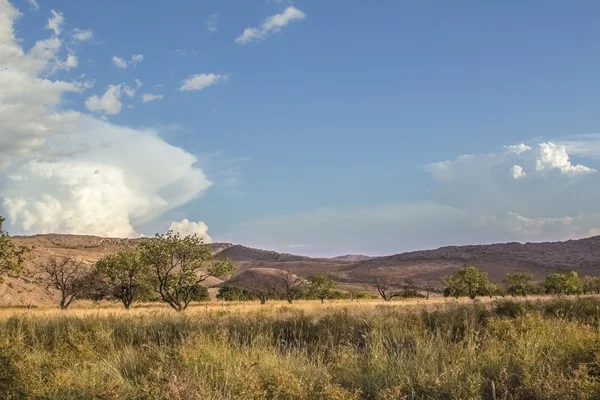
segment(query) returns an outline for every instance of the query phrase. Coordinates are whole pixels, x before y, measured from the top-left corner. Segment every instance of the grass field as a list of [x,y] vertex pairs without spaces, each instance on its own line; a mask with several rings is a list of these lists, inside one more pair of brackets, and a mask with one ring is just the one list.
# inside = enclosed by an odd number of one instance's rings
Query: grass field
[[65,312],[51,309],[0,309],[0,398],[22,399],[600,399],[600,298],[594,297],[553,299],[457,301],[444,299],[408,300],[386,303],[379,301],[298,302],[292,305],[276,302],[261,306],[257,303],[213,303],[195,306],[184,313],[177,313],[161,306],[145,305],[125,312],[114,305],[95,306],[85,304]]

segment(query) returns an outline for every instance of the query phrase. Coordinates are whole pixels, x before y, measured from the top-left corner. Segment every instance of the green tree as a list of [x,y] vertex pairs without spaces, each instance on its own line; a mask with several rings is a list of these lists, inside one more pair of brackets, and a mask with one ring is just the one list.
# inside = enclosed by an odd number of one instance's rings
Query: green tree
[[142,297],[147,297],[150,290],[150,286],[149,269],[148,265],[142,262],[139,252],[134,250],[122,250],[117,253],[106,256],[101,259],[96,263],[94,272],[105,281],[110,297],[120,300],[126,309],[129,309],[133,301]]
[[220,300],[231,301],[242,301],[251,300],[253,296],[251,292],[240,287],[232,285],[223,285],[218,291],[216,298]]
[[186,309],[191,301],[196,300],[199,288],[206,279],[211,276],[218,277],[224,277],[232,274],[237,268],[231,260],[214,260],[210,247],[204,244],[201,239],[194,235],[182,237],[177,233],[169,231],[165,235],[158,234],[153,238],[141,244],[139,249],[142,262],[149,266],[152,272],[152,277],[155,282],[155,288],[162,300],[178,312]]
[[308,278],[309,284],[309,293],[311,296],[321,300],[321,303],[323,303],[325,299],[330,297],[332,289],[334,289],[336,286],[335,282],[329,276],[322,274],[318,274],[312,276]]
[[542,283],[545,293],[550,294],[560,295],[564,294],[568,295],[581,293],[583,290],[583,285],[581,280],[575,271],[572,271],[568,273],[552,273],[547,275]]
[[507,273],[503,281],[504,291],[512,296],[521,296],[525,297],[529,294],[533,293],[534,289],[532,283],[532,275],[529,273],[521,271],[514,271],[516,272]]
[[470,299],[474,299],[479,295],[488,295],[492,296],[495,291],[496,286],[489,280],[487,273],[472,265],[465,265],[452,275],[442,278],[442,281],[446,286],[444,294],[458,298],[460,296],[467,295]]
[[29,250],[26,246],[17,246],[15,245],[7,232],[3,230],[3,224],[5,220],[4,218],[0,216],[0,282],[2,282],[2,278],[7,274],[11,274],[20,272],[24,261],[24,256]]

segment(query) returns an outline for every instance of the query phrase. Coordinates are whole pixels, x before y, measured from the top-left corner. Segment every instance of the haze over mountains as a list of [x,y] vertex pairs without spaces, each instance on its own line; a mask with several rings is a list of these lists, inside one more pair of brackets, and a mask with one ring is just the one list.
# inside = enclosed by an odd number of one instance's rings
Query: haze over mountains
[[[477,265],[489,274],[492,280],[500,281],[507,272],[518,270],[530,272],[536,279],[540,279],[550,272],[575,270],[581,275],[597,275],[600,271],[600,235],[589,238],[559,242],[529,243],[524,244],[516,243],[442,247],[438,249],[409,252],[380,257],[371,257],[359,255],[347,255],[331,258],[316,258],[253,248],[229,243],[210,243],[216,259],[231,258],[239,267],[238,281],[244,276],[253,276],[275,270],[284,270],[305,277],[318,273],[330,274],[342,288],[360,288],[372,291],[375,279],[382,278],[399,287],[405,279],[411,279],[417,284],[429,283],[440,286],[439,279],[466,264]],[[126,239],[76,235],[48,234],[14,237],[15,243],[33,248],[23,274],[20,278],[7,278],[5,283],[0,284],[0,305],[26,304],[45,305],[50,303],[51,299],[35,282],[31,275],[32,263],[41,263],[50,256],[68,254],[92,264],[103,256],[127,247],[137,246],[143,239]],[[205,282],[210,286],[216,286],[224,282],[215,278]],[[250,269],[255,270],[250,274],[242,274]]]

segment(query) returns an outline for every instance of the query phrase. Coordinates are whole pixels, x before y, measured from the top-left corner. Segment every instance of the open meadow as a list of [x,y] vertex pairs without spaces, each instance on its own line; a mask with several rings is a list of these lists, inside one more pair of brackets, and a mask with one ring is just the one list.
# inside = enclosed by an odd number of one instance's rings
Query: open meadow
[[600,398],[600,299],[594,296],[560,297],[547,296],[522,300],[508,299],[452,300],[443,298],[409,299],[387,302],[378,300],[348,301],[298,301],[291,305],[284,302],[213,302],[195,304],[180,314],[159,304],[138,305],[127,311],[115,305],[96,306],[82,302],[67,310],[13,308],[0,310],[0,397],[4,399],[595,399]]

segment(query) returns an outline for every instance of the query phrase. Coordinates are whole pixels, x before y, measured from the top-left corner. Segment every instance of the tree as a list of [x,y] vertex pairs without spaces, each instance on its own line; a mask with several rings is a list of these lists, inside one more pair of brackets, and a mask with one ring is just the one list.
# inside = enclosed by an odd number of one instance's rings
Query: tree
[[323,303],[325,298],[329,297],[332,289],[336,286],[335,282],[328,276],[323,274],[318,274],[312,276],[308,278],[309,284],[309,293],[313,296],[321,300],[321,303]]
[[403,292],[391,289],[390,285],[388,281],[384,279],[378,278],[376,281],[375,286],[380,296],[386,301],[390,301],[393,297],[401,296],[402,293]]
[[89,267],[81,260],[77,260],[68,255],[64,255],[59,257],[54,256],[37,266],[37,273],[48,289],[52,288],[58,291],[60,296],[59,305],[62,310],[67,309],[76,298],[85,295],[91,282],[89,278]]
[[583,290],[583,285],[576,272],[572,271],[566,274],[562,273],[552,273],[547,275],[542,283],[545,293],[558,295],[567,294],[567,295],[581,293]]
[[30,250],[24,246],[17,246],[15,245],[7,232],[3,230],[3,224],[5,220],[4,218],[0,216],[0,282],[2,282],[3,275],[20,272],[24,261],[24,256]]
[[244,301],[249,300],[253,297],[251,292],[240,287],[232,285],[223,285],[218,291],[216,298],[220,300],[229,301]]
[[460,296],[465,295],[474,300],[478,295],[488,295],[492,296],[495,286],[489,279],[487,274],[475,266],[471,265],[465,265],[452,275],[444,277],[442,281],[446,286],[444,292],[448,295],[458,298]]
[[278,289],[281,293],[281,297],[288,301],[291,305],[293,301],[301,297],[306,290],[306,282],[303,278],[288,271],[284,271],[284,273],[279,277],[279,281]]
[[186,309],[191,301],[195,301],[200,286],[209,276],[222,277],[229,275],[235,271],[236,265],[230,260],[214,260],[209,246],[203,244],[202,240],[195,235],[182,237],[177,233],[170,231],[163,235],[158,234],[153,238],[141,244],[139,249],[141,260],[152,270],[152,276],[155,281],[155,289],[159,294],[162,300],[178,312]]
[[425,286],[424,286],[426,293],[426,297],[424,297],[428,300],[431,294],[432,293],[436,290],[436,286],[435,285],[432,281],[429,280],[425,282]]
[[129,309],[133,301],[141,296],[147,295],[150,289],[149,270],[148,265],[144,264],[141,260],[139,252],[134,250],[122,250],[117,253],[106,256],[101,259],[96,263],[94,272],[105,281],[110,296],[121,301],[126,309]]
[[600,294],[600,277],[593,277],[587,276],[582,279],[583,291],[585,293],[589,293]]
[[530,294],[534,291],[533,285],[531,283],[532,279],[532,275],[529,273],[521,271],[514,271],[516,272],[507,273],[503,281],[504,288],[505,292],[509,294],[514,297],[518,295],[525,297]]

